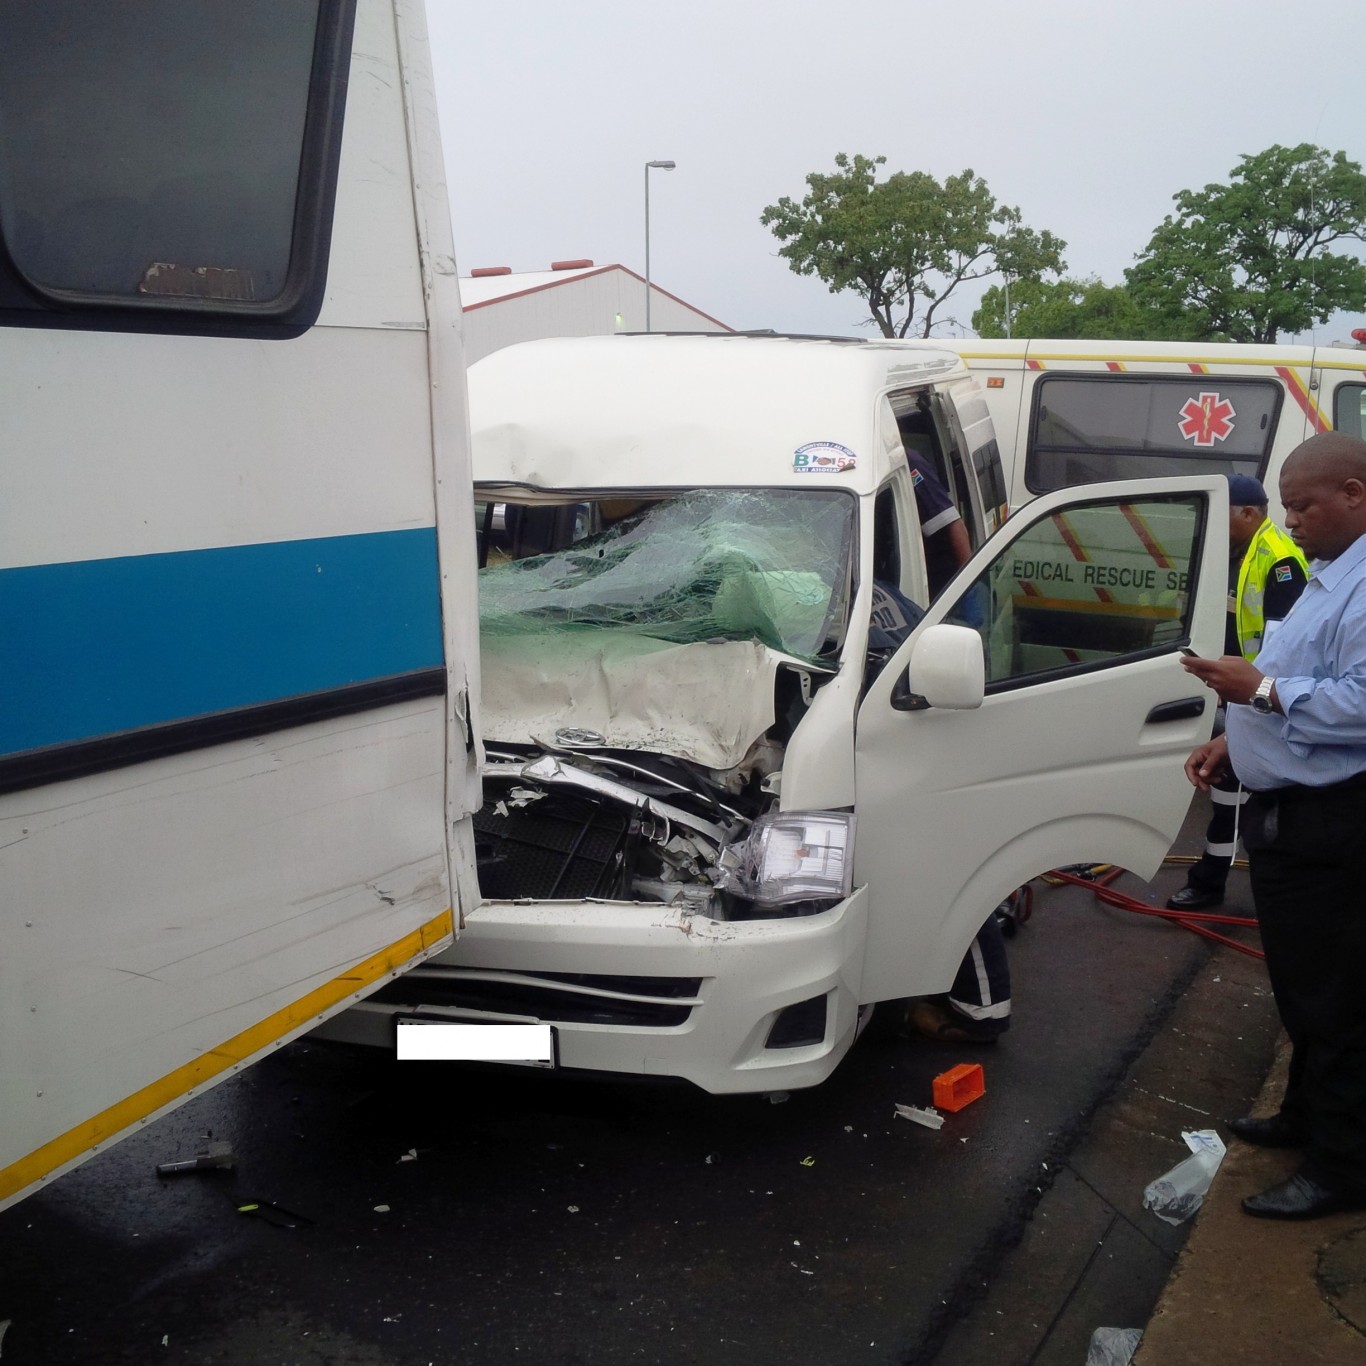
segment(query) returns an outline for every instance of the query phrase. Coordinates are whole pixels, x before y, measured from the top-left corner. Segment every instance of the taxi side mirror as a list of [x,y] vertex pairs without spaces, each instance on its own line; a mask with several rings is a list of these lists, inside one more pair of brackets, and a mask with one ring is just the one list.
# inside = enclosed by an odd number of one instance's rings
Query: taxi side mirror
[[893,692],[892,705],[899,710],[918,710],[927,707],[961,710],[979,708],[984,700],[985,664],[982,640],[978,632],[968,627],[941,623],[923,629],[912,648],[906,677]]

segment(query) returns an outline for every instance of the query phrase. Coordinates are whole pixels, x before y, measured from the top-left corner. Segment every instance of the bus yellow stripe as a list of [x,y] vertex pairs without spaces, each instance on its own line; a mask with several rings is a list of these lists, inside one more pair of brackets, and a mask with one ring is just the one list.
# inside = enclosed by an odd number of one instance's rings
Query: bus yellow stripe
[[358,991],[427,952],[453,931],[453,913],[449,908],[408,935],[201,1056],[135,1092],[0,1171],[0,1202],[5,1200],[101,1143],[105,1142],[187,1092],[238,1065]]

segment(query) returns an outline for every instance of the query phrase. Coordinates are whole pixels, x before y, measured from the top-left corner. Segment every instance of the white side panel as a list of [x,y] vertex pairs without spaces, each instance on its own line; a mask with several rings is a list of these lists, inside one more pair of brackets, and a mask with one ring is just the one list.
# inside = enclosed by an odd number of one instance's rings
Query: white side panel
[[77,344],[64,332],[6,329],[0,334],[7,398],[0,410],[0,568],[430,526],[433,520],[426,340],[424,335],[316,328],[294,342],[81,333]]
[[407,135],[412,157],[412,201],[418,236],[422,288],[426,298],[431,469],[440,569],[443,644],[447,673],[445,724],[446,805],[449,875],[458,922],[479,897],[471,816],[482,805],[479,647],[476,575],[477,553],[472,498],[472,457],[462,315],[445,172],[424,8],[417,0],[399,0],[395,7],[396,30],[403,70]]
[[396,29],[403,21],[388,3],[363,2],[357,8],[326,300],[319,321],[322,326],[426,330],[426,314],[415,248],[417,228],[403,93],[405,71],[400,64]]
[[[1222,644],[1227,548],[1226,483],[1209,479],[1096,485],[1044,497],[1011,519],[965,568],[869,690],[860,710],[857,749],[859,795],[855,882],[870,889],[868,946],[861,999],[868,1001],[947,990],[969,943],[988,914],[1009,891],[1052,867],[1086,860],[1111,861],[1146,877],[1156,869],[1178,832],[1192,795],[1182,767],[1189,750],[1210,734],[1214,700],[1181,668],[1176,648],[1083,673],[1020,685],[989,695],[979,710],[896,710],[890,698],[922,631],[948,614],[981,571],[1032,524],[1085,499],[1202,489],[1209,495],[1198,573],[1191,642],[1198,653],[1217,656]],[[1203,709],[1165,721],[1155,709],[1194,698],[1204,701]]]
[[[443,185],[418,181],[410,156],[430,161],[431,93],[411,104],[398,39],[405,32],[413,65],[427,73],[421,16],[390,0],[359,0],[324,323],[289,341],[0,328],[6,402],[0,406],[0,569],[431,528],[445,517],[440,541],[447,696],[404,702],[0,795],[0,1206],[381,983],[387,975],[449,943],[453,917],[475,890],[464,815],[477,798],[473,729],[473,563],[468,450],[458,304]],[[385,678],[382,651],[372,679],[359,665],[358,686]],[[434,612],[435,577],[421,607]]]
[[[442,707],[436,699],[144,764],[130,792],[127,769],[0,798],[0,938],[6,946],[0,965],[0,1204],[157,1110],[185,1088],[222,1078],[213,1072],[314,1025],[325,1011],[299,1006],[322,988],[333,1009],[383,980],[391,965],[368,961],[393,950],[394,968],[448,942],[449,906],[442,828]],[[402,945],[425,925],[428,942]],[[176,1075],[197,1062],[208,1066],[191,1076]]]

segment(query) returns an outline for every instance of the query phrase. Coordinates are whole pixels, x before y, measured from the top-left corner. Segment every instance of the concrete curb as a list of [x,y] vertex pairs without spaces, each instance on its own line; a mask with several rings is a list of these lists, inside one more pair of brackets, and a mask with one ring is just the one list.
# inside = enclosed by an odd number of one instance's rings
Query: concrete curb
[[[1240,1208],[1240,1200],[1283,1179],[1298,1167],[1298,1153],[1262,1150],[1233,1140],[1133,1359],[1133,1366],[1189,1366],[1193,1362],[1234,1363],[1248,1366],[1366,1366],[1366,1210],[1301,1223],[1281,1223],[1250,1218]],[[1290,1045],[1282,1036],[1275,1062],[1252,1113],[1263,1115],[1276,1111],[1285,1080]]]

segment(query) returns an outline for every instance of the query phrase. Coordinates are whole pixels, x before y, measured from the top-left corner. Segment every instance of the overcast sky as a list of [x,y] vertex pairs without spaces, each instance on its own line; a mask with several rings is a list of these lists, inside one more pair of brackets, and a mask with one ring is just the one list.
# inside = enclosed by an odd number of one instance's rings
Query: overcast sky
[[[887,170],[926,171],[940,179],[970,167],[1031,226],[1065,238],[1068,273],[1116,282],[1171,207],[1174,192],[1228,179],[1241,154],[1307,141],[1366,160],[1366,2],[1329,0],[1298,7],[1268,0],[1035,0],[980,0],[962,4],[898,0],[427,0],[459,269],[496,265],[535,271],[567,257],[644,269],[644,162],[672,158],[678,169],[650,172],[651,275],[654,283],[734,327],[867,334],[860,299],[791,272],[758,215],[784,194],[800,202],[810,171],[833,171],[837,152],[887,156]],[[1366,319],[1338,318],[1320,331],[1319,341],[1340,339]],[[968,328],[977,292],[942,308]]]

